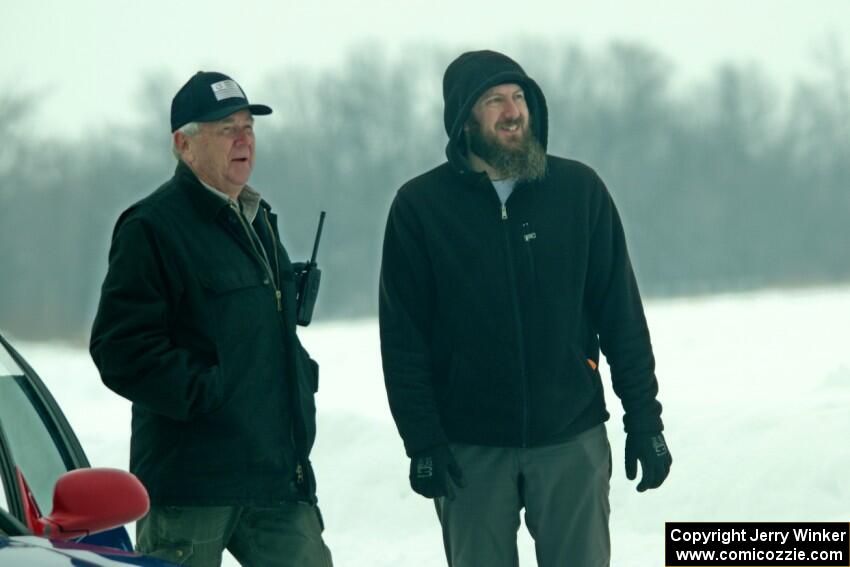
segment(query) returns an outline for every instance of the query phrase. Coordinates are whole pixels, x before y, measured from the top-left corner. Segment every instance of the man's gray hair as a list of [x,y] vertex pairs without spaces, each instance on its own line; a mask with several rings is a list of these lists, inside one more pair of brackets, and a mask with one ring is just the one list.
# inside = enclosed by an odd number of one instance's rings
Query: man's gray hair
[[[189,122],[178,129],[177,131],[187,136],[188,137],[192,137],[200,133],[200,123],[196,122]],[[172,135],[172,153],[177,160],[179,161],[181,158],[180,152],[174,143],[174,139]]]

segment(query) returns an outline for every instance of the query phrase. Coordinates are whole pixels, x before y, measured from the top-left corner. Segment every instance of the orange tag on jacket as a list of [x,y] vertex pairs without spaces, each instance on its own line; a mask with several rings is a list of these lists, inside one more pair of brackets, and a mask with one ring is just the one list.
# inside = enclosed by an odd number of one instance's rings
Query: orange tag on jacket
[[597,365],[595,361],[589,358],[587,360],[588,365],[592,368],[591,369],[595,371],[597,369]]

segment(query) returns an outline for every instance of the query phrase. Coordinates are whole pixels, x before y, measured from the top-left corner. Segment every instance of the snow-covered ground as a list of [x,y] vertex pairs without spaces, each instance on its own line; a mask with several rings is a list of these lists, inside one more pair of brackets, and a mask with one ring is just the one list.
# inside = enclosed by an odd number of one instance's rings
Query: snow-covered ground
[[[850,287],[817,290],[772,292],[648,302],[647,309],[657,360],[667,439],[674,459],[671,475],[661,489],[639,495],[623,475],[621,409],[606,378],[606,394],[612,418],[608,426],[616,466],[611,487],[613,566],[644,567],[662,564],[664,521],[735,521],[850,520],[850,319]],[[376,320],[315,324],[302,332],[303,341],[322,367],[319,396],[319,434],[313,455],[318,477],[320,502],[326,522],[325,537],[339,567],[444,566],[439,526],[431,503],[410,491],[407,481],[408,462],[388,410],[381,371]],[[18,343],[18,348],[42,376],[73,424],[94,466],[127,467],[130,405],[103,387],[85,350],[57,345]],[[521,565],[535,566],[533,544],[523,527],[519,537]]]

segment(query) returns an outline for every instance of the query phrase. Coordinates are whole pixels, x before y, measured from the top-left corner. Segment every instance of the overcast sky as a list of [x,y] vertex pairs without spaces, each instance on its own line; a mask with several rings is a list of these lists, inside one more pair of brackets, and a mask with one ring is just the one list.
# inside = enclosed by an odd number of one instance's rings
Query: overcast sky
[[27,93],[43,95],[32,123],[34,133],[79,137],[92,127],[105,122],[132,123],[137,108],[134,98],[142,77],[164,69],[181,80],[166,89],[172,93],[197,69],[217,69],[233,75],[255,101],[263,94],[258,85],[270,72],[292,64],[328,68],[340,62],[351,48],[365,42],[379,42],[394,50],[409,43],[434,43],[460,49],[485,47],[508,51],[524,38],[574,41],[592,50],[616,39],[639,41],[661,52],[674,63],[677,77],[684,81],[706,76],[719,61],[754,62],[782,85],[806,73],[818,49],[823,49],[830,37],[841,45],[846,57],[850,57],[850,0],[597,0],[589,1],[567,0],[331,0],[325,1],[243,0],[238,3],[215,0],[147,0],[143,2],[114,0],[51,0],[24,2],[4,1],[0,23],[0,81],[5,95]]

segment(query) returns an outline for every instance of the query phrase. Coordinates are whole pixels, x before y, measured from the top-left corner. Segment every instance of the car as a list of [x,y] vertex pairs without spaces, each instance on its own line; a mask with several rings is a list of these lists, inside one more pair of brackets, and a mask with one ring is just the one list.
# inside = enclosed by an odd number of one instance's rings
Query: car
[[126,564],[149,566],[166,566],[172,564],[135,553],[124,525],[143,516],[149,508],[148,494],[141,482],[131,473],[116,469],[91,467],[78,439],[58,405],[40,378],[4,336],[0,334],[0,505],[0,565],[54,566],[63,565],[88,566]]

